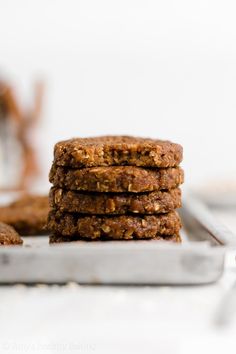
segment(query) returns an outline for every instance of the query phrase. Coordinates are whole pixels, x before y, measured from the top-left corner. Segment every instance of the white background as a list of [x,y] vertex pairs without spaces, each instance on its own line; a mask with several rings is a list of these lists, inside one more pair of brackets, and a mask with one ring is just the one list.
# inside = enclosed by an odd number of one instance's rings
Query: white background
[[188,185],[207,183],[213,179],[233,180],[236,174],[235,154],[236,146],[235,134],[236,122],[236,5],[234,1],[201,0],[197,1],[123,0],[116,1],[102,0],[71,1],[47,0],[36,1],[28,0],[0,0],[0,73],[7,75],[15,86],[21,99],[27,101],[32,81],[38,77],[43,77],[47,85],[47,95],[44,110],[44,118],[39,139],[45,179],[52,159],[52,147],[55,142],[68,137],[105,134],[129,134],[165,138],[182,143],[185,151],[185,167]]

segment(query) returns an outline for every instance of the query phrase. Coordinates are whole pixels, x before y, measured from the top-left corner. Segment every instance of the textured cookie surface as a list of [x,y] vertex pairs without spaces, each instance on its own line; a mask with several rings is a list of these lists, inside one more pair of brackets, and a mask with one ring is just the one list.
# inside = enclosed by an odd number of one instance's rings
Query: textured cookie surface
[[151,238],[162,235],[170,235],[177,234],[181,227],[180,218],[176,212],[172,212],[165,214],[145,216],[132,216],[128,215],[116,216],[83,216],[78,214],[64,213],[54,210],[49,213],[48,222],[48,229],[54,234],[59,234],[63,236],[76,236],[82,238],[94,240],[95,239],[138,239]]
[[97,192],[131,192],[135,193],[155,191],[159,190],[175,188],[184,182],[184,174],[182,168],[149,169],[140,167],[126,166],[97,167],[77,169],[72,169],[60,167],[53,165],[50,172],[49,177],[50,182],[55,186],[71,190],[75,190]]
[[87,138],[77,138],[59,142],[54,146],[54,162],[58,165],[62,166],[79,167],[105,166],[118,165],[146,166],[147,167],[173,167],[178,165],[182,160],[182,156],[183,154],[181,145],[173,143],[169,141],[149,139],[126,136],[101,136],[103,137]]
[[129,213],[146,214],[154,214],[165,213],[175,209],[181,207],[181,192],[179,188],[168,191],[158,191],[147,193],[138,194],[130,193],[92,193],[72,191],[64,190],[60,188],[52,188],[50,192],[50,203],[52,208],[62,211],[73,212],[84,214],[115,214],[120,215]]
[[[88,241],[89,243],[89,240],[82,239],[77,237],[72,237],[57,235],[51,235],[49,238],[49,243],[53,244],[54,243],[59,243],[77,241]],[[167,235],[157,236],[151,239],[149,239],[149,243],[151,241],[164,241],[168,242],[181,243],[181,236],[178,234],[174,235]],[[102,239],[101,238],[98,242],[102,241]],[[124,241],[128,241],[130,240],[126,240]],[[95,242],[97,241],[92,241]]]
[[9,245],[20,245],[24,242],[23,241],[19,235],[14,229],[14,228],[8,225],[1,222],[0,223],[0,246]]
[[3,222],[12,226],[22,235],[38,235],[47,233],[45,227],[49,210],[49,201],[48,196],[30,195],[25,195],[9,205],[8,206],[0,207],[0,222]]

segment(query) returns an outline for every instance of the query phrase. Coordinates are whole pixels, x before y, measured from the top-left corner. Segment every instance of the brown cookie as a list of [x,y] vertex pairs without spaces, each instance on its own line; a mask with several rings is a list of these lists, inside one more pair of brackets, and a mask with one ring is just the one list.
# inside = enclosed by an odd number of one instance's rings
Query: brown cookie
[[[57,243],[69,242],[76,241],[91,242],[89,241],[91,240],[80,239],[75,237],[71,237],[58,235],[50,235],[49,240],[49,241],[50,244]],[[181,243],[181,236],[178,234],[174,235],[164,235],[155,237],[151,239],[148,240],[150,241],[164,241],[168,242]],[[91,241],[92,242],[100,242],[104,240],[100,239],[99,241]],[[109,240],[105,240],[106,243]],[[124,240],[127,241],[131,241],[129,240]]]
[[48,229],[54,234],[59,234],[63,236],[76,236],[85,239],[91,239],[91,240],[104,238],[107,239],[134,239],[153,238],[162,235],[172,235],[178,233],[181,227],[181,222],[179,216],[176,212],[172,212],[165,214],[145,216],[132,216],[128,215],[116,216],[83,216],[78,214],[63,213],[59,211],[53,210],[49,213],[48,222]]
[[0,223],[0,246],[11,245],[22,245],[23,243],[23,241],[19,235],[14,229],[14,228],[8,225],[1,222]]
[[49,210],[49,201],[48,196],[30,195],[25,195],[9,205],[8,206],[0,207],[0,221],[10,225],[14,227],[21,235],[38,235],[47,233],[45,227]]
[[169,141],[149,139],[127,136],[101,136],[103,137],[85,138],[77,138],[59,142],[54,146],[54,161],[57,165],[81,168],[82,167],[104,166],[119,165],[126,165],[152,167],[174,167],[179,165],[182,160],[183,151],[181,145],[173,143]]
[[73,212],[84,214],[93,214],[97,215],[102,214],[107,214],[120,215],[129,213],[144,214],[154,214],[165,213],[181,207],[181,193],[180,189],[173,189],[169,191],[158,191],[140,194],[126,193],[92,193],[72,191],[64,190],[60,188],[51,188],[50,195],[50,203],[52,208],[62,211]]
[[155,169],[146,169],[141,167],[123,166],[98,167],[78,169],[71,169],[60,167],[53,165],[50,172],[49,177],[50,182],[55,186],[71,190],[75,190],[97,192],[131,192],[135,193],[156,191],[159,190],[177,188],[184,180],[184,174],[182,169],[178,167],[177,168]]
[[39,209],[40,208],[48,208],[49,203],[48,196],[49,195],[37,195],[29,194],[25,194],[23,195],[14,201],[9,205],[12,208],[18,208],[23,207],[21,208],[28,207],[34,207]]

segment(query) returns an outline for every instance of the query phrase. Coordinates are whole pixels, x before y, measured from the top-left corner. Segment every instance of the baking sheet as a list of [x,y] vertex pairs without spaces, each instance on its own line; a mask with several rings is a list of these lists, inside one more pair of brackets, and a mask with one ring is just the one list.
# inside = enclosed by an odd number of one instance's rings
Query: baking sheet
[[24,247],[0,247],[0,283],[64,283],[74,281],[83,284],[146,284],[150,285],[159,284],[177,285],[190,284],[203,284],[213,282],[219,279],[223,273],[225,253],[228,248],[236,245],[235,236],[213,217],[207,208],[197,200],[188,198],[184,203],[184,207],[181,212],[184,227],[182,232],[183,244],[162,243],[158,241],[129,241],[87,242],[79,241],[67,244],[48,245],[48,236],[24,237]]

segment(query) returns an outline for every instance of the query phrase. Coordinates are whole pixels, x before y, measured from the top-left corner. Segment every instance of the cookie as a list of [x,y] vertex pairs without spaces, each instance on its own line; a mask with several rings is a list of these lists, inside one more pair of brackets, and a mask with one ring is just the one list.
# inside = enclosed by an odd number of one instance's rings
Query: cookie
[[76,138],[59,142],[54,146],[54,163],[60,166],[67,166],[76,168],[100,166],[125,165],[152,167],[174,167],[179,165],[182,160],[183,154],[182,146],[169,141],[149,139],[127,136],[101,136],[103,137],[85,138]]
[[73,212],[84,214],[107,214],[120,215],[129,213],[146,214],[153,214],[166,213],[177,208],[181,208],[181,193],[180,189],[173,189],[169,191],[158,191],[140,194],[126,193],[92,193],[72,191],[64,190],[60,188],[51,188],[50,193],[50,203],[52,208],[62,211]]
[[[49,242],[50,244],[67,242],[78,241],[89,242],[89,240],[80,239],[75,237],[71,237],[58,235],[50,235],[49,240]],[[174,235],[164,235],[155,237],[151,239],[148,240],[150,241],[164,241],[168,242],[181,243],[181,236],[178,234]],[[102,239],[100,239],[98,242],[102,241]],[[95,242],[97,241],[93,241],[91,242]],[[128,241],[130,240],[125,240]]]
[[0,222],[3,222],[12,226],[22,235],[38,235],[47,233],[45,227],[49,210],[49,201],[48,196],[30,195],[25,195],[14,202],[7,206],[0,207]]
[[59,211],[53,210],[49,212],[48,223],[48,229],[54,234],[59,234],[63,236],[76,236],[83,239],[89,239],[93,240],[104,239],[144,239],[153,238],[162,235],[172,235],[178,233],[181,227],[181,222],[179,216],[176,212],[172,212],[165,214],[145,216],[133,216],[129,215],[115,216],[84,216],[80,214],[63,213]]
[[71,169],[60,167],[53,164],[49,176],[49,180],[54,186],[64,188],[64,189],[97,192],[131,192],[135,193],[156,191],[166,189],[172,189],[177,187],[184,182],[184,174],[182,169],[178,167],[177,168],[155,169],[146,169],[141,167],[127,166],[94,167],[93,168]]
[[0,223],[0,246],[11,245],[22,245],[23,243],[23,241],[19,235],[14,229],[14,228],[8,225],[1,222]]
[[48,196],[49,195],[40,195],[27,194],[23,195],[14,201],[9,205],[12,208],[17,208],[34,207],[40,209],[44,208],[48,208],[49,203]]

